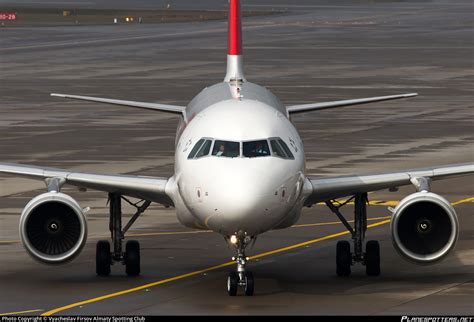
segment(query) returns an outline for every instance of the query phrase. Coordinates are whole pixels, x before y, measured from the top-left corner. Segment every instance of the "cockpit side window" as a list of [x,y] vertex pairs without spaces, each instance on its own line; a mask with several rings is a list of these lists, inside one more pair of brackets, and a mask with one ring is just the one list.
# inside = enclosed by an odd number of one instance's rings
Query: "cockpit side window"
[[212,156],[236,158],[235,157],[240,157],[240,143],[238,142],[216,140],[212,151]]
[[289,159],[294,159],[294,156],[287,145],[283,140],[279,138],[278,141],[288,156]]
[[280,138],[273,138],[269,140],[271,145],[272,151],[272,155],[278,157],[285,159],[294,159],[294,157],[292,153],[284,141]]
[[273,156],[274,156],[286,159],[289,157],[287,155],[281,146],[277,141],[276,139],[273,139],[269,142],[271,143],[271,147],[273,152]]
[[208,139],[207,139],[196,154],[195,157],[196,159],[199,158],[206,156],[208,156],[210,152],[210,149],[212,144],[212,140]]
[[188,156],[188,159],[193,159],[198,151],[204,143],[205,139],[200,139],[195,145]]
[[261,157],[270,156],[270,151],[269,146],[267,140],[259,140],[257,141],[243,142],[243,156],[246,157],[252,158],[257,157]]

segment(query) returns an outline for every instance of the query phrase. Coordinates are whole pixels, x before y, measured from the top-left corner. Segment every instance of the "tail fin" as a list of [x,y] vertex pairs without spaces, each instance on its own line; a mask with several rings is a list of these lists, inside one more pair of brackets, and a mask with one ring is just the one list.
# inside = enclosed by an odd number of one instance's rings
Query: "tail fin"
[[229,0],[228,25],[228,45],[227,68],[227,73],[224,81],[227,82],[234,80],[246,81],[244,76],[243,69],[242,42],[241,8],[240,4],[240,0]]

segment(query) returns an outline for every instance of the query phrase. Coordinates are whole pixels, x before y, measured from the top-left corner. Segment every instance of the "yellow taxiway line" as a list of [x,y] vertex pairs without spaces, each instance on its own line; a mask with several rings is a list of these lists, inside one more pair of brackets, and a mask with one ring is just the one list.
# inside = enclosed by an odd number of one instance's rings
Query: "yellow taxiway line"
[[45,311],[42,309],[36,309],[32,310],[28,310],[15,312],[1,313],[0,312],[0,316],[20,315],[29,313],[33,313]]
[[[165,232],[147,233],[127,234],[126,233],[126,237],[140,237],[153,236],[172,235],[191,234],[211,233],[213,231],[209,230],[198,230],[196,231],[189,231],[169,232]],[[107,237],[109,237],[108,234]]]
[[[368,206],[395,206],[399,204],[400,200],[369,200]],[[315,205],[323,206],[326,205],[325,202],[320,202]],[[352,201],[347,203],[349,205],[354,205],[354,201],[353,203]],[[336,200],[340,202],[342,203],[346,200]]]
[[[166,232],[144,233],[126,234],[126,237],[139,237],[154,236],[173,235],[190,234],[194,234],[209,233],[213,231],[207,230],[198,230],[194,231],[188,231]],[[18,243],[22,242],[19,240],[8,240],[4,241],[0,241],[0,245],[3,244],[7,244]],[[107,238],[111,236],[109,235],[104,235],[100,236],[96,236],[88,237],[88,239],[94,239]]]
[[[349,231],[345,231],[334,234],[325,236],[317,239],[311,240],[297,244],[267,252],[263,253],[250,257],[250,259],[255,259],[271,255],[282,252],[287,251],[306,246],[312,244],[317,243],[322,241],[349,234]],[[367,228],[372,228],[383,225],[391,222],[389,221],[391,220],[384,220],[367,226]],[[234,264],[234,262],[231,263]]]
[[[43,316],[49,316],[73,308],[105,300],[111,298],[135,292],[153,287],[175,281],[202,274],[211,271],[236,264],[232,261],[230,261],[225,263],[200,270],[162,280],[146,284],[136,287],[109,294],[74,303],[50,310],[40,315]],[[249,258],[256,259],[295,249],[344,235],[349,234],[349,230],[337,233],[293,245],[278,249],[258,254]],[[383,225],[389,223],[391,220],[385,220],[367,226],[367,228],[371,228]]]
[[7,240],[5,241],[0,241],[0,244],[7,244],[18,243],[21,241],[19,240]]
[[[311,224],[300,224],[291,226],[291,228],[295,228],[314,227],[318,226],[335,225],[342,224],[341,221],[336,221],[332,222],[317,223]],[[383,217],[377,217],[367,218],[367,221],[373,221],[386,219],[390,219],[392,217],[390,216],[385,216]],[[354,220],[350,220],[347,222],[351,223],[355,221]]]
[[474,197],[469,197],[471,198],[465,198],[467,199],[460,200],[456,202],[451,203],[452,206],[458,205],[464,203],[470,202],[474,202]]

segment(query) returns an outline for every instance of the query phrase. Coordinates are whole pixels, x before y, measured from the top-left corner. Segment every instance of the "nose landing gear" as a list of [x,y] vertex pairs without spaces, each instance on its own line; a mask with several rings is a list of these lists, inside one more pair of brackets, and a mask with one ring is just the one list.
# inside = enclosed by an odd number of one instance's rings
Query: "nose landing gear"
[[252,296],[254,293],[254,282],[253,273],[246,270],[246,265],[249,259],[245,254],[245,249],[252,239],[251,237],[247,236],[242,237],[232,236],[229,240],[231,244],[235,247],[236,252],[236,256],[231,259],[236,262],[237,266],[237,271],[230,272],[227,281],[227,288],[229,296],[236,296],[239,287],[243,287],[245,292],[245,296]]

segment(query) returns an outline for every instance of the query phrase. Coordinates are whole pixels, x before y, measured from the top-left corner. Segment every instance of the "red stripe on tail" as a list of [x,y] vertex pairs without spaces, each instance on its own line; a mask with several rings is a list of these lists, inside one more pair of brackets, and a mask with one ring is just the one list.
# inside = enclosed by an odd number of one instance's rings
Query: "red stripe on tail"
[[241,15],[240,0],[229,0],[228,26],[228,55],[242,55],[242,36],[241,19]]

